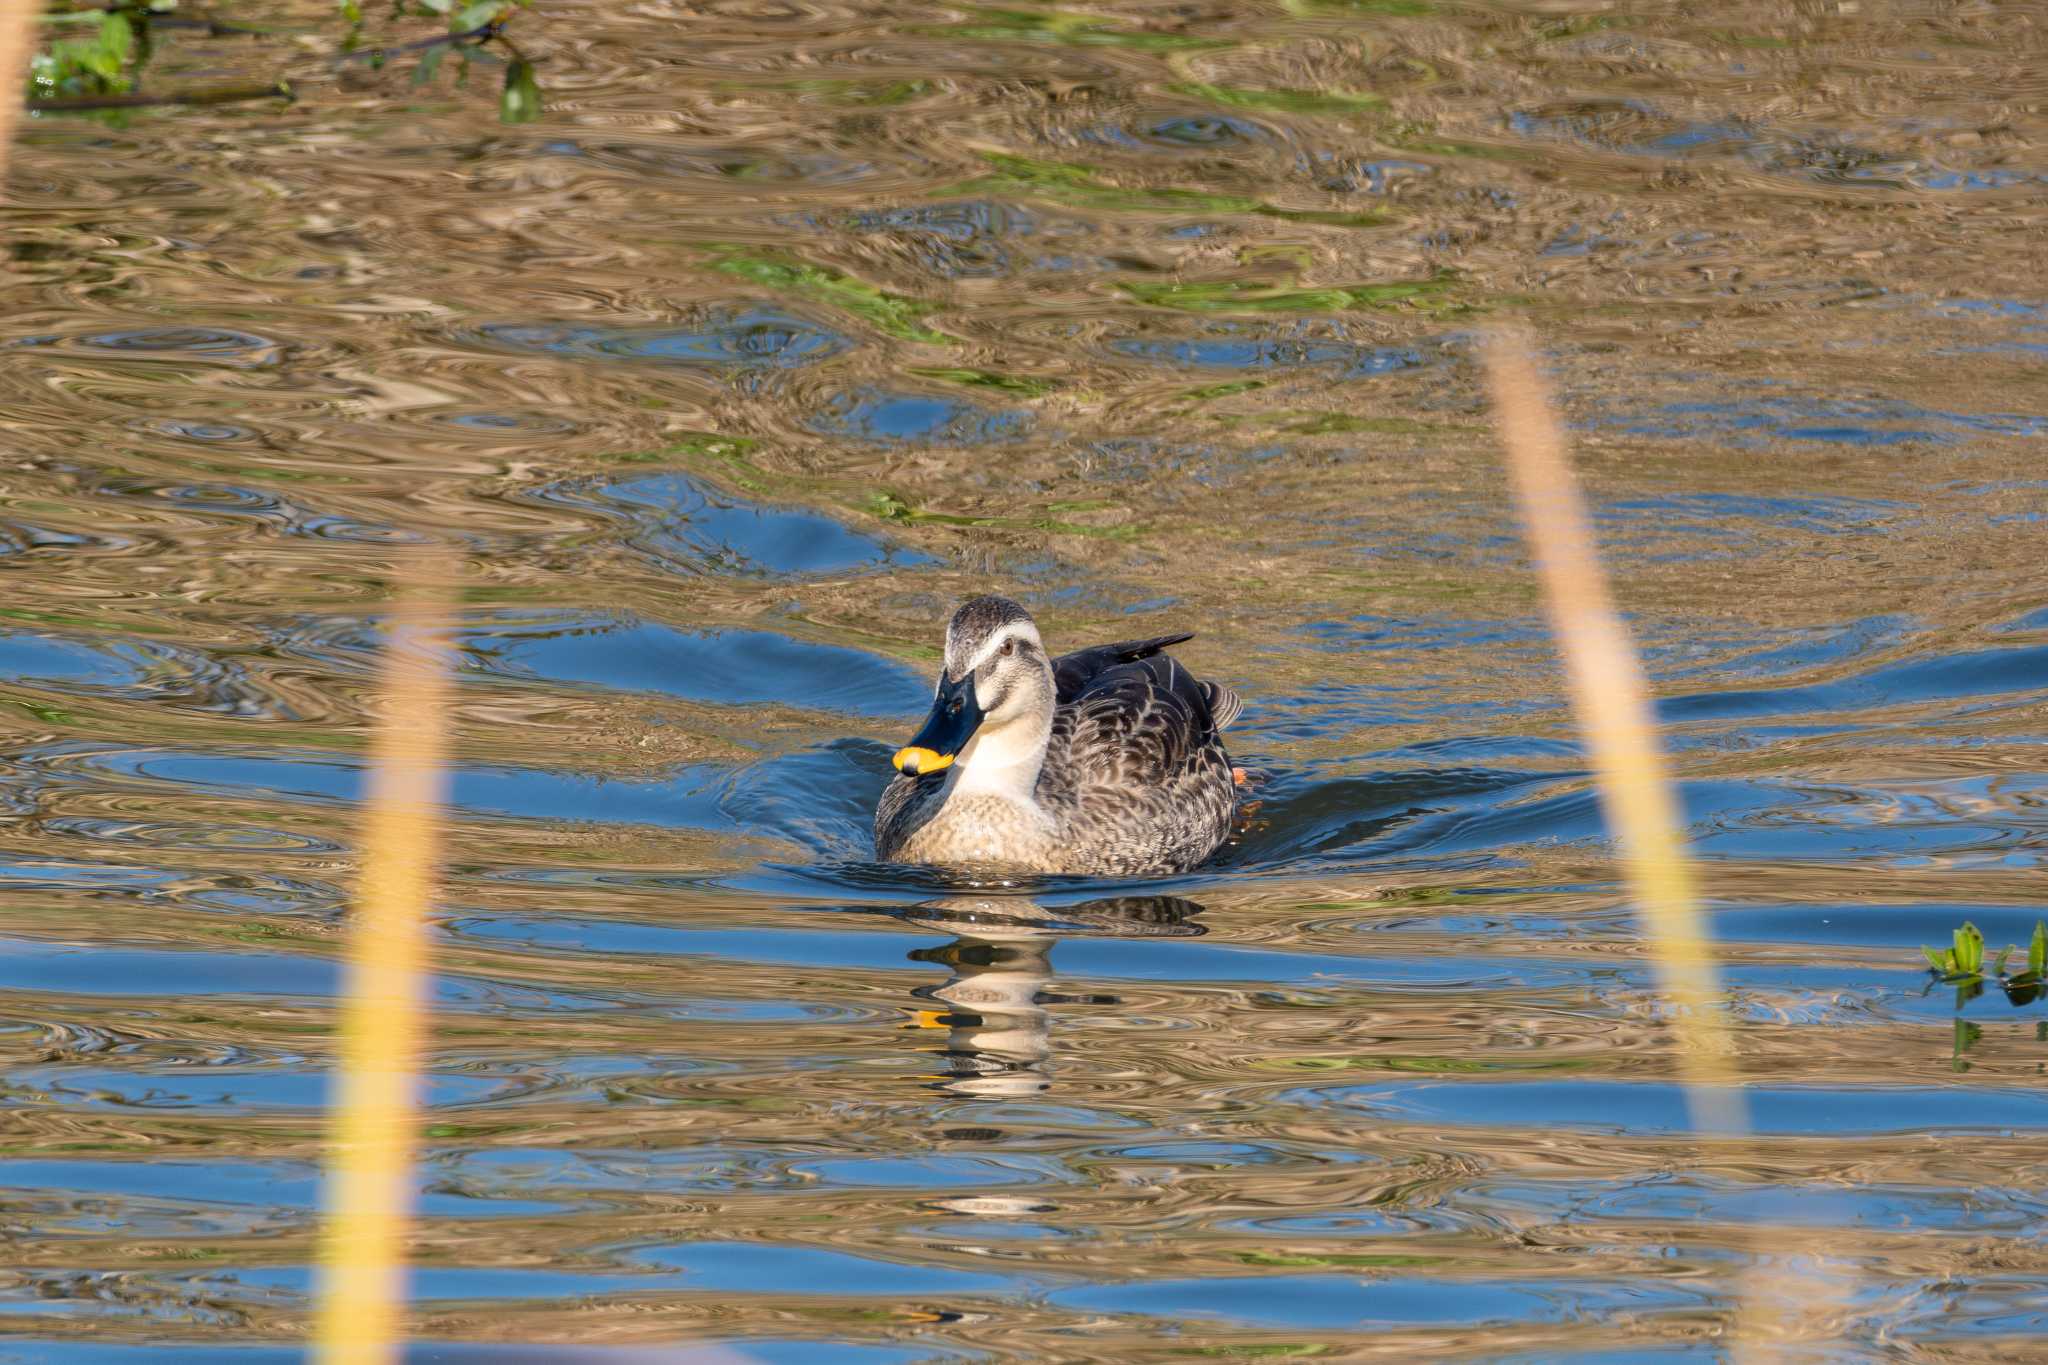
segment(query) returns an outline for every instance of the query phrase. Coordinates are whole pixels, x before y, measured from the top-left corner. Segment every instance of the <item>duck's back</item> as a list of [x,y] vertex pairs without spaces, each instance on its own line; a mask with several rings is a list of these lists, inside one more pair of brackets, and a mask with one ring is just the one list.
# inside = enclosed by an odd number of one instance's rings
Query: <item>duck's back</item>
[[1240,703],[1230,689],[1197,680],[1164,649],[1192,637],[1181,635],[1095,647],[1053,660],[1057,700],[1052,733],[1037,792],[1039,802],[1059,824],[1065,853],[1073,872],[1120,875],[1186,870],[1208,856],[1227,837],[1236,806],[1235,784],[1220,732],[1239,713]]

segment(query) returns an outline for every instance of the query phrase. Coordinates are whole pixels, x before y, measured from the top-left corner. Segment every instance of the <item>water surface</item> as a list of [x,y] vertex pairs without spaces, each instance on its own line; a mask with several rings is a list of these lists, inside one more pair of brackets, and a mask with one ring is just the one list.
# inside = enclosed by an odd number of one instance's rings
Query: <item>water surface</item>
[[[2048,914],[2048,595],[2039,571],[2048,421],[2041,7],[1725,6],[1697,19],[1583,6],[1300,0],[1232,6],[542,5],[515,21],[550,98],[537,124],[492,123],[489,84],[316,70],[295,102],[31,124],[8,195],[0,497],[0,809],[5,1361],[288,1361],[307,1320],[324,1094],[373,680],[395,551],[437,540],[464,556],[452,842],[437,948],[413,1328],[416,1360],[633,1360],[684,1342],[802,1362],[1242,1357],[1717,1359],[1744,1287],[1812,1357],[2016,1358],[2048,1325],[2043,1007],[1930,990],[1918,949],[1970,918],[2001,946]],[[1248,700],[1231,742],[1256,804],[1214,865],[1180,878],[968,896],[869,862],[868,812],[924,699],[949,604],[992,588],[1026,601],[1055,645],[1196,629],[1182,657]],[[1547,345],[1621,597],[1648,657],[1704,876],[1757,1137],[1734,1147],[1687,1134],[1665,1010],[1614,870],[1507,502],[1471,352],[1479,325],[1526,313]],[[170,32],[155,78],[271,73],[274,46]]]

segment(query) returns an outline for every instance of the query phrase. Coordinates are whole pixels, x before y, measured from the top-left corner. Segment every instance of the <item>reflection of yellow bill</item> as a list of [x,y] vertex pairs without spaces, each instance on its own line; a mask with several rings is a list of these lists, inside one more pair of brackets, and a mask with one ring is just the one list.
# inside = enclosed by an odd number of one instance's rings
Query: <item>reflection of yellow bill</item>
[[950,765],[955,760],[953,755],[942,755],[931,749],[920,747],[905,747],[894,755],[894,765],[898,770],[914,776],[927,774],[939,771]]

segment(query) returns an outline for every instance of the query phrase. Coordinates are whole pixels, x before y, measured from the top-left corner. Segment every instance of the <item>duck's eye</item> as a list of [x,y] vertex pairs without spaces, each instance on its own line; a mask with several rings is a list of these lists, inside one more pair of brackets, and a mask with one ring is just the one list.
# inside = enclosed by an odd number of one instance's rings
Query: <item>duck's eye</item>
[[1009,637],[1004,640],[999,648],[999,654],[1005,657],[1015,655],[1017,644],[1015,637]]

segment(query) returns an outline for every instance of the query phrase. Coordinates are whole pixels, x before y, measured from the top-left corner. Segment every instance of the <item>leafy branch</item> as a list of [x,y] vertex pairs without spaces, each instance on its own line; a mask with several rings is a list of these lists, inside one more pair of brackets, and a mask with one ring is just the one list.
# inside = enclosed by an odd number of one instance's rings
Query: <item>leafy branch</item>
[[[176,0],[108,0],[40,16],[45,28],[68,30],[32,58],[27,106],[34,113],[65,113],[176,105],[209,105],[264,98],[293,98],[288,80],[166,92],[143,92],[142,73],[154,52],[152,32],[162,29],[199,30],[210,36],[271,36],[267,29],[221,22],[208,15],[175,14]],[[363,47],[364,19],[359,0],[340,0],[339,14],[346,25],[336,62],[365,62],[379,69],[399,59],[417,58],[411,80],[416,87],[434,79],[449,51],[457,52],[462,68],[456,84],[464,84],[473,58],[506,66],[498,113],[502,123],[524,123],[540,118],[542,98],[533,63],[507,36],[507,23],[528,0],[395,0],[390,17],[438,19],[448,31],[428,38],[385,47]]]

